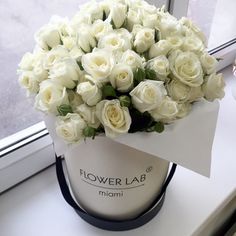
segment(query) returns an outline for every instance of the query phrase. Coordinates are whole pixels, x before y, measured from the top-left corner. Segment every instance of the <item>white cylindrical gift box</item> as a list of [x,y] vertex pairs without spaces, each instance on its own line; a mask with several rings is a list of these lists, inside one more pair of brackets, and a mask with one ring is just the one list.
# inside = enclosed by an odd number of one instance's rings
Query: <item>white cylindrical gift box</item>
[[69,179],[71,189],[75,198],[80,206],[89,214],[111,220],[126,220],[134,218],[146,210],[157,196],[167,175],[169,165],[168,161],[159,158],[137,150],[125,145],[116,142],[106,137],[96,137],[95,140],[86,140],[86,143],[70,147],[65,154],[65,158]]

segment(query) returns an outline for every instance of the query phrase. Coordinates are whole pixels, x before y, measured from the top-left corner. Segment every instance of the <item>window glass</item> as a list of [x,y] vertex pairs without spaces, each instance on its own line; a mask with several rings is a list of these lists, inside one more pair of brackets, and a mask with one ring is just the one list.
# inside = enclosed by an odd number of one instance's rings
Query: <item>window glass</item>
[[187,16],[191,18],[205,33],[208,39],[208,48],[211,49],[215,48],[235,38],[236,38],[236,32],[235,28],[236,22],[236,16],[235,12],[236,6],[236,1],[234,0],[189,0],[189,4]]

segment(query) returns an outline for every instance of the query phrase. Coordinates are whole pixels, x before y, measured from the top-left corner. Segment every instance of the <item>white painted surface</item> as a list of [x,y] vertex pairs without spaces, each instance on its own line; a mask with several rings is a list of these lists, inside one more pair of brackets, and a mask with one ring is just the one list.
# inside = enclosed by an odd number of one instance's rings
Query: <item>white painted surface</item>
[[0,232],[1,236],[16,236],[20,235],[29,236],[44,236],[53,235],[62,236],[66,235],[73,236],[83,235],[90,236],[141,236],[145,235],[152,236],[189,236],[193,235],[208,236],[211,229],[205,230],[211,226],[216,227],[217,226],[211,223],[214,219],[227,205],[231,201],[232,206],[231,211],[236,205],[236,157],[235,159],[236,147],[235,143],[236,137],[236,102],[232,96],[231,88],[236,86],[236,80],[232,77],[231,67],[224,71],[227,81],[226,96],[221,102],[219,117],[213,149],[213,157],[211,179],[207,178],[180,167],[178,168],[175,176],[168,189],[165,202],[161,211],[152,221],[141,228],[126,232],[110,232],[98,229],[88,224],[79,218],[75,212],[65,203],[60,193],[55,174],[54,166],[30,179],[0,196]]

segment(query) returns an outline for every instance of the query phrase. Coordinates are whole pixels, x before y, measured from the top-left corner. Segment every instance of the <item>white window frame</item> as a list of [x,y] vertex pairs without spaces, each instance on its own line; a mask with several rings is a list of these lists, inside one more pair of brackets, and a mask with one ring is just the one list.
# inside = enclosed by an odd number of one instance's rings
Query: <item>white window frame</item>
[[[49,166],[55,162],[53,147],[53,143],[43,121],[39,123],[6,138],[0,140],[0,193],[6,190],[27,178]],[[218,70],[220,70],[234,62],[236,51],[236,39],[235,39],[210,51],[211,54],[219,58],[224,59],[219,64]],[[180,5],[180,0],[158,0],[160,1],[152,0],[148,2],[153,3],[158,2],[159,6],[163,4],[167,1],[167,7],[172,14],[179,18],[187,15],[188,5],[189,0],[182,0]]]

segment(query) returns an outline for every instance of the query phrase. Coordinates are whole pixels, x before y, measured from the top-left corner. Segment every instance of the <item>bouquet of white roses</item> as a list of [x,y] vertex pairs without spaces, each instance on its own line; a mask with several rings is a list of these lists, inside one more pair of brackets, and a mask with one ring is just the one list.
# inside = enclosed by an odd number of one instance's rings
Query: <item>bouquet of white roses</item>
[[224,82],[221,74],[216,74],[217,60],[206,51],[204,35],[191,21],[185,18],[178,20],[162,8],[157,8],[141,0],[123,0],[111,1],[106,0],[99,2],[93,1],[82,6],[79,12],[70,20],[66,18],[53,17],[48,24],[42,27],[35,35],[37,45],[33,53],[25,53],[19,65],[20,83],[29,93],[35,95],[35,107],[47,114],[54,114],[56,118],[56,133],[68,143],[75,143],[86,137],[94,137],[98,134],[105,132],[106,136],[111,137],[130,132],[145,131],[149,132],[153,131],[162,132],[165,125],[187,116],[195,102],[204,99],[211,101],[224,96]]

